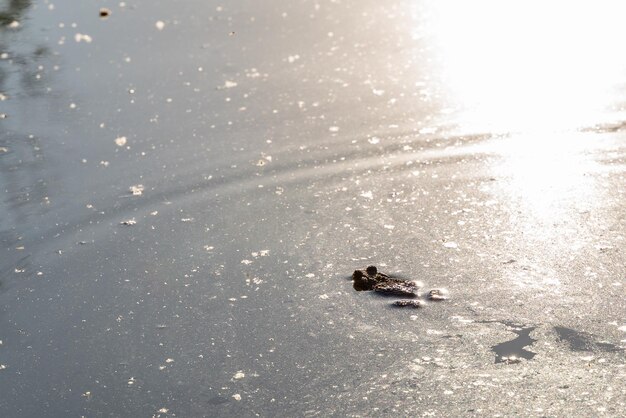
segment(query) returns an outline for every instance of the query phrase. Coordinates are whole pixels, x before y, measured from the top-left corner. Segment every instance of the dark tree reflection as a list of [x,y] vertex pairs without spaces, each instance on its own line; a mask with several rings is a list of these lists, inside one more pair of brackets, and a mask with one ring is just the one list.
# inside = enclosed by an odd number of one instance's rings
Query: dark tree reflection
[[[4,1],[0,0],[0,93],[6,93],[10,88],[15,89],[21,94],[36,95],[41,93],[41,83],[37,80],[38,67],[43,59],[49,55],[49,48],[45,45],[36,42],[34,37],[22,35],[27,13],[32,5],[32,0],[12,0]],[[15,83],[11,83],[12,76],[16,78]]]
[[[25,109],[29,109],[30,103],[21,99],[42,96],[46,90],[45,78],[41,77],[42,69],[49,56],[49,48],[34,35],[28,25],[27,15],[33,3],[31,0],[0,0],[0,113],[2,117],[0,121],[0,188],[5,192],[0,202],[0,242],[4,248],[13,250],[21,246],[24,232],[19,226],[27,225],[32,217],[39,216],[48,208],[46,176],[44,164],[42,140],[24,130],[29,128],[22,123],[12,123],[23,119]],[[30,256],[14,250],[0,264],[0,271],[3,277],[11,277],[8,273],[22,271],[26,274],[33,274],[30,264]],[[0,285],[0,291],[6,291],[6,279]]]
[[15,21],[19,21],[27,9],[31,6],[32,2],[31,0],[9,0],[7,5],[0,10],[0,25],[5,26],[9,25]]

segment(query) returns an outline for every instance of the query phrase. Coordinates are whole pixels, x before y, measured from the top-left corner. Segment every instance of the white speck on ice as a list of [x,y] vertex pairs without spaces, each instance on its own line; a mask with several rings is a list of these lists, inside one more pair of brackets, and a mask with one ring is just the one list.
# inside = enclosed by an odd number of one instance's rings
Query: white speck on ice
[[329,296],[327,294],[324,294],[317,296],[321,299],[329,299]]
[[305,277],[310,278],[312,278],[316,276],[312,273],[309,273],[305,275]]
[[465,324],[473,323],[474,321],[470,319],[467,319],[461,316],[451,316],[450,318],[453,320],[455,320]]
[[133,196],[138,196],[142,195],[144,190],[144,186],[141,184],[137,184],[139,185],[133,185],[129,187],[129,191],[131,192]]
[[164,407],[162,408],[161,408],[156,412],[161,413],[168,413],[169,409],[168,409]]
[[92,37],[86,34],[76,33],[74,37],[75,41],[78,43],[82,42],[91,43],[92,41]]
[[337,126],[331,126],[330,128],[329,126],[329,131],[333,133],[335,133],[339,131],[339,127]]
[[163,30],[165,26],[165,22],[164,22],[160,20],[156,22],[155,23],[155,27],[159,30]]
[[241,264],[243,264],[248,265],[252,263],[252,261],[251,260],[243,259],[245,260],[241,260]]
[[437,128],[435,127],[426,127],[419,130],[420,135],[421,134],[433,134],[437,132]]
[[458,248],[458,244],[455,242],[449,241],[451,242],[447,242],[443,243],[443,246],[446,248],[452,248],[450,249]]
[[300,56],[297,54],[293,55],[288,56],[287,60],[289,63],[293,63],[299,59],[300,59]]
[[368,191],[360,194],[361,197],[369,199],[373,199],[373,195],[372,191]]
[[231,396],[237,401],[240,401],[242,398],[240,394],[235,394]]
[[392,230],[396,227],[393,225],[384,225],[385,230],[386,229]]
[[242,379],[245,377],[245,373],[244,375],[243,371],[238,371],[238,372],[234,374],[233,379],[237,380]]
[[223,88],[227,88],[225,89],[236,87],[238,85],[237,82],[226,80],[223,86]]
[[122,137],[117,137],[115,140],[116,145],[121,147],[127,144],[127,138],[124,136],[120,136]]
[[207,245],[203,245],[205,246],[203,247],[205,251],[212,251],[214,248],[214,246]]
[[166,363],[170,363],[174,362],[174,359],[170,358],[168,358],[167,360],[166,358]]
[[373,138],[369,138],[368,141],[371,144],[378,144],[380,141],[380,139],[376,137],[371,137]]

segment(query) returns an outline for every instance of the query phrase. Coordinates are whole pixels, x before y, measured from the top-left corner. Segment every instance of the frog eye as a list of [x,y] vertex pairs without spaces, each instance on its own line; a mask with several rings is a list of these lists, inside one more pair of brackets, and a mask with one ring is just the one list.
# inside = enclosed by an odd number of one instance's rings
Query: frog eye
[[368,266],[366,269],[367,274],[371,276],[373,276],[377,274],[377,267],[375,266]]

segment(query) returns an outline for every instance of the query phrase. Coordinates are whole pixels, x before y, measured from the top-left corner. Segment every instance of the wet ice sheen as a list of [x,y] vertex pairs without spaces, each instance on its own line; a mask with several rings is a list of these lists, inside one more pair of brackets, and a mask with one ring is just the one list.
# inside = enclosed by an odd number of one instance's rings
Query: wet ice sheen
[[[448,11],[449,2],[305,2],[214,4],[195,0],[159,3],[109,3],[109,17],[102,20],[100,6],[88,3],[5,1],[0,18],[0,238],[4,245],[0,259],[0,392],[0,410],[11,416],[395,416],[572,416],[619,415],[623,405],[623,290],[622,281],[624,146],[623,90],[599,92],[598,85],[623,85],[623,79],[575,77],[593,68],[618,73],[622,56],[608,46],[620,41],[620,13],[606,13],[598,30],[579,12],[585,3],[593,15],[609,6],[581,2],[558,9],[529,1],[516,6],[514,16],[495,3]],[[436,304],[423,285],[416,309],[391,309],[392,299],[354,291],[343,273],[372,264],[450,291],[451,298]],[[550,85],[560,54],[578,59],[551,84],[566,87],[561,96],[548,89],[518,107],[535,75]],[[582,113],[593,121],[580,130],[571,108],[588,105],[606,92],[609,114]],[[494,54],[493,44],[529,35],[535,48],[512,42]],[[507,32],[510,20],[548,32]],[[488,90],[520,69],[530,70],[497,91]],[[462,38],[450,28],[472,25]],[[565,128],[558,132],[539,129],[554,123]],[[499,124],[499,130],[483,129],[485,120]],[[466,108],[478,96],[486,107]],[[532,51],[548,51],[550,56],[531,58]],[[582,92],[593,92],[592,101],[583,100]]]

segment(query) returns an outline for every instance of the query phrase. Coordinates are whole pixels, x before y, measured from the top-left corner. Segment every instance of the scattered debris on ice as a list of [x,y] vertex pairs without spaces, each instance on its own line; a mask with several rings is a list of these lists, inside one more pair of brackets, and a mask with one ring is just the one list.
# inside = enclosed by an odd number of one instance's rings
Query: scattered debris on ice
[[75,42],[80,43],[80,42],[91,43],[92,41],[92,37],[86,34],[76,33],[74,37],[75,41]]
[[139,185],[133,185],[129,187],[129,191],[131,192],[133,196],[138,196],[142,195],[144,190],[144,186],[141,184],[137,184]]
[[221,89],[228,89],[236,87],[238,84],[238,83],[234,81],[226,80],[223,86],[221,86]]

